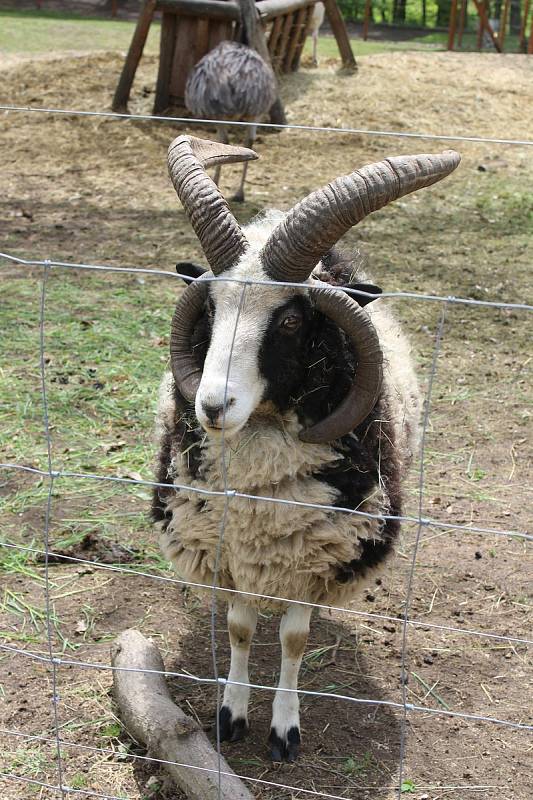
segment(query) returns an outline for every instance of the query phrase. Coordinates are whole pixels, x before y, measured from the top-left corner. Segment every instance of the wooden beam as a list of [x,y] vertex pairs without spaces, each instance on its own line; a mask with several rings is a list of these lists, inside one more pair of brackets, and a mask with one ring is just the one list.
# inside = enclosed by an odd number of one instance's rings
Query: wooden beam
[[[264,32],[254,0],[238,0],[241,14],[241,21],[243,28],[245,38],[249,46],[256,50],[266,63],[272,68],[270,56]],[[285,125],[287,121],[282,103],[279,94],[270,111],[270,121],[276,124]]]
[[461,5],[461,10],[460,14],[459,27],[457,39],[457,44],[460,49],[462,46],[463,36],[465,27],[467,11],[467,6],[468,0],[462,0]]
[[177,15],[164,12],[162,17],[160,39],[160,48],[158,72],[153,113],[159,114],[168,108],[170,100],[170,86],[176,39],[176,35]]
[[487,31],[497,52],[501,53],[501,48],[497,37],[488,19],[487,11],[483,0],[473,0],[475,6],[479,16],[481,25],[481,30]]
[[336,39],[338,45],[343,67],[348,69],[357,70],[357,64],[351,46],[350,41],[344,20],[337,5],[336,0],[324,0],[324,4],[329,23]]
[[508,19],[509,14],[510,0],[504,0],[500,16],[500,28],[498,34],[498,39],[502,53],[503,51],[505,38]]
[[215,19],[226,19],[234,21],[238,21],[240,17],[239,5],[231,0],[157,0],[157,9],[162,11],[181,15],[199,17],[209,17]]
[[285,57],[283,65],[284,71],[287,72],[291,71],[292,67],[292,63],[300,41],[301,29],[306,24],[307,12],[305,5],[296,12],[288,48]]
[[458,0],[452,0],[450,12],[450,17],[447,50],[453,50],[456,31],[457,15],[457,4]]
[[530,0],[525,0],[525,3],[522,15],[521,24],[519,35],[519,51],[525,53],[527,49],[526,36],[526,30],[529,13]]
[[157,0],[145,0],[144,4],[141,10],[133,36],[112,103],[112,109],[117,112],[124,113],[128,112],[127,106],[131,90],[137,67],[141,57],[155,9]]
[[299,38],[297,48],[292,62],[290,67],[291,71],[297,71],[300,63],[301,57],[306,40],[311,30],[314,7],[311,5],[305,8],[305,19],[299,34]]
[[363,36],[363,40],[366,41],[368,37],[368,32],[371,14],[372,4],[371,0],[365,0],[364,20],[363,25],[363,30],[362,32]]

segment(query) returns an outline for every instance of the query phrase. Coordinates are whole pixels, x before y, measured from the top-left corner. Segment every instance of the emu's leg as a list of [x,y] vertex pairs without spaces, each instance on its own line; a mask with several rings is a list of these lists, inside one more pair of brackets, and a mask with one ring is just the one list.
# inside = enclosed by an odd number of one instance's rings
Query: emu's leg
[[[248,162],[246,160],[243,164],[240,186],[233,198],[231,199],[236,202],[244,202],[244,184],[248,166]],[[256,125],[247,127],[245,142],[245,146],[251,149],[256,137]]]
[[316,28],[313,32],[312,37],[313,41],[312,62],[315,67],[318,66],[317,52],[318,36],[318,28]]
[[300,740],[299,715],[299,698],[295,691],[289,692],[279,691],[279,689],[297,689],[298,675],[307,640],[312,607],[295,605],[290,606],[282,618],[280,626],[280,639],[282,647],[282,659],[280,677],[278,687],[273,703],[273,713],[269,740],[271,747],[271,756],[273,761],[295,761],[298,755]]
[[[223,144],[228,144],[228,139],[227,130],[224,125],[217,126],[218,140]],[[221,165],[217,165],[214,172],[213,177],[214,184],[219,185],[221,170]]]
[[[257,611],[245,604],[238,598],[229,603],[227,616],[231,650],[231,662],[228,680],[249,684],[248,665],[250,647],[257,621]],[[247,713],[250,691],[249,687],[227,683],[224,693],[223,704],[219,712],[220,740],[238,741],[243,738],[248,728],[248,722]]]

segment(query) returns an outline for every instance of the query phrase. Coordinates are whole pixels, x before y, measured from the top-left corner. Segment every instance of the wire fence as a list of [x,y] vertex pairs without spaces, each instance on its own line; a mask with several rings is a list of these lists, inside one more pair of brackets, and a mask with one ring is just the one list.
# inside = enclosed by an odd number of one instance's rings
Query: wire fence
[[[46,652],[37,652],[7,644],[0,644],[0,650],[7,654],[47,665],[51,675],[54,737],[39,736],[8,728],[0,729],[2,735],[29,742],[42,742],[54,747],[57,772],[57,784],[5,772],[0,777],[49,790],[64,797],[78,795],[120,800],[126,798],[69,786],[65,783],[64,754],[70,748],[112,756],[116,755],[113,749],[93,747],[61,738],[59,677],[63,667],[100,671],[158,672],[154,670],[139,670],[67,658],[54,649],[49,567],[51,558],[67,563],[88,564],[94,569],[122,573],[133,578],[142,576],[165,584],[185,586],[211,591],[211,642],[212,676],[166,670],[164,676],[216,687],[218,708],[222,686],[230,684],[271,692],[297,693],[304,696],[327,698],[357,705],[390,707],[400,714],[400,739],[397,796],[401,798],[406,757],[407,723],[410,713],[420,713],[492,724],[517,730],[533,731],[533,725],[526,722],[410,703],[407,691],[408,635],[410,628],[422,627],[426,629],[516,644],[531,645],[533,639],[432,623],[411,617],[413,585],[422,533],[428,527],[477,535],[513,537],[528,543],[533,537],[527,531],[483,527],[444,521],[424,515],[425,464],[426,438],[430,419],[432,392],[444,335],[447,312],[454,305],[532,312],[533,306],[525,303],[509,303],[404,292],[386,292],[379,297],[404,299],[410,302],[431,302],[440,304],[441,311],[434,337],[433,353],[428,376],[423,417],[418,480],[418,513],[414,516],[375,515],[355,509],[317,503],[303,502],[237,491],[230,485],[226,468],[226,443],[223,426],[221,456],[223,489],[219,491],[175,483],[174,489],[223,498],[213,584],[202,584],[141,570],[103,563],[55,552],[50,545],[50,529],[54,486],[61,480],[116,482],[149,487],[168,486],[149,480],[55,469],[53,463],[47,388],[45,327],[48,278],[52,270],[147,274],[159,278],[182,278],[179,274],[139,267],[120,267],[39,259],[24,259],[9,253],[0,253],[0,261],[18,265],[32,275],[35,268],[40,269],[39,355],[43,424],[46,443],[46,469],[6,461],[0,464],[4,469],[29,473],[48,480],[42,549],[0,540],[0,546],[44,557],[44,594],[46,617]],[[416,525],[416,533],[408,572],[403,615],[395,616],[221,587],[218,580],[228,512],[235,497],[259,503],[270,503],[323,510],[337,514],[352,514],[367,518],[394,519]],[[362,698],[334,692],[287,688],[229,680],[220,676],[216,642],[217,596],[229,597],[233,595],[303,605],[347,614],[355,617],[401,623],[401,702],[372,698]],[[414,137],[531,146],[533,141],[490,139],[345,129],[330,129],[294,125],[285,127],[315,131]],[[346,800],[347,796],[241,775],[243,780],[257,786],[294,794]],[[234,341],[245,296],[251,286],[267,284],[286,288],[290,284],[271,281],[228,279],[222,275],[212,281],[234,280],[242,284],[226,379],[227,388]],[[109,116],[114,118],[123,116],[109,113],[0,106],[3,111]],[[219,721],[217,716],[216,731],[219,797],[222,775]],[[128,758],[158,764],[175,764],[151,756],[129,753]],[[488,785],[450,786],[457,790],[482,792],[495,787]],[[371,787],[374,792],[390,792],[389,786]],[[200,765],[179,764],[193,770],[207,770]],[[147,119],[138,115],[126,115],[127,119]],[[200,120],[176,119],[187,124]]]

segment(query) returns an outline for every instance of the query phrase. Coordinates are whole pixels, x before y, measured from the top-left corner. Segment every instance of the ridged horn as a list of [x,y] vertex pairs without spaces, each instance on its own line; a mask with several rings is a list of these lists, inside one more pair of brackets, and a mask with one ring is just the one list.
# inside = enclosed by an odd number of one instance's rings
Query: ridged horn
[[206,273],[201,278],[188,285],[179,298],[176,305],[172,321],[170,343],[171,367],[176,384],[180,392],[187,402],[193,403],[201,380],[202,372],[195,359],[191,340],[195,324],[202,312],[208,293],[208,282],[203,277],[212,277],[212,273]]
[[294,207],[272,233],[260,254],[263,266],[271,279],[286,282],[304,282],[318,262],[344,233],[368,215],[402,196],[440,181],[454,170],[460,162],[460,155],[451,149],[440,154],[392,157],[362,168],[346,176],[338,178],[308,196]]
[[383,356],[377,333],[368,313],[350,297],[342,292],[324,288],[312,289],[312,296],[316,309],[334,321],[345,333],[354,349],[357,360],[356,374],[351,387],[343,401],[325,418],[311,427],[300,432],[299,436],[304,442],[319,443],[330,442],[350,432],[367,417],[374,405],[381,389]]
[[204,251],[205,255],[214,274],[218,275],[235,263],[248,247],[248,243],[228,205],[218,188],[204,170],[208,167],[257,159],[256,152],[246,148],[226,145],[185,135],[176,138],[168,148],[168,165],[170,177]]

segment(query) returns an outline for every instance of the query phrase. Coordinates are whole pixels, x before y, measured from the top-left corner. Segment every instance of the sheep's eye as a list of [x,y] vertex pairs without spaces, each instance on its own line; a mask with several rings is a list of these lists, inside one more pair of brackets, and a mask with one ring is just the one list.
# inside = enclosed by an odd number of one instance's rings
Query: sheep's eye
[[300,328],[302,321],[301,317],[296,315],[289,315],[282,320],[280,326],[283,332],[290,333],[296,332]]

